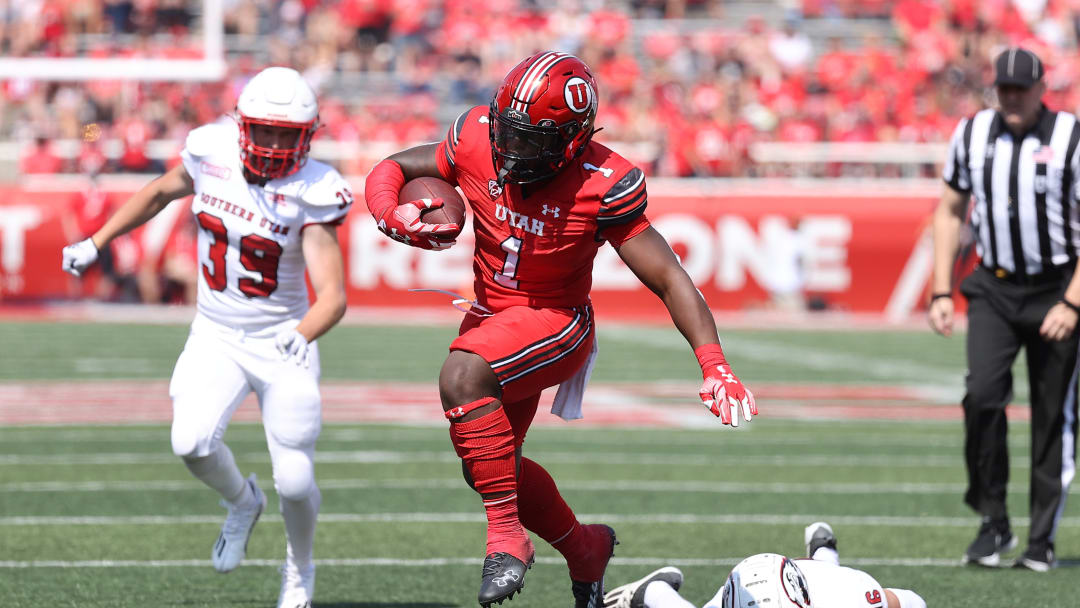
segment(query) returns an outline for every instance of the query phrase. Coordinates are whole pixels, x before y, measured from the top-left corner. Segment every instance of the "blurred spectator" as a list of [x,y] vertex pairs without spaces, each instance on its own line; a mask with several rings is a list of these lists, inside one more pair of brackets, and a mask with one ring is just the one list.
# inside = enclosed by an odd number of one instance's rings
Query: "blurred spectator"
[[137,277],[139,292],[144,302],[158,304],[194,304],[197,296],[198,274],[197,231],[193,216],[189,213],[183,213],[176,223],[163,247],[155,255],[145,251],[138,264]]
[[141,173],[164,173],[164,165],[160,160],[150,158],[147,154],[147,146],[151,138],[151,127],[147,122],[138,117],[131,116],[117,126],[123,145],[123,151],[118,162],[119,170],[124,172]]
[[[836,175],[853,169],[845,166],[756,166],[748,154],[753,142],[890,141],[939,144],[948,138],[951,123],[993,101],[983,93],[989,57],[1009,44],[1025,44],[1047,59],[1048,104],[1067,111],[1080,108],[1080,54],[1076,53],[1080,18],[1080,0],[776,0],[744,21],[723,18],[725,3],[715,0],[496,0],[482,5],[466,0],[229,0],[224,6],[230,73],[219,83],[94,81],[83,83],[45,83],[13,78],[0,84],[0,138],[25,139],[25,125],[50,125],[50,137],[75,140],[83,124],[97,124],[110,155],[108,170],[154,172],[163,169],[149,143],[159,138],[180,142],[191,125],[212,121],[233,109],[236,93],[250,74],[271,63],[295,66],[318,88],[327,110],[320,139],[332,139],[364,155],[374,144],[398,147],[436,137],[466,107],[484,104],[514,59],[544,47],[578,54],[597,71],[604,139],[624,144],[633,161],[660,175]],[[202,57],[196,15],[203,0],[0,0],[0,46],[7,56]],[[20,170],[62,171],[48,145],[36,144],[20,164]],[[849,31],[841,26],[818,27],[815,19],[860,20],[866,35],[821,33]],[[371,159],[350,158],[342,168],[363,173]]]
[[768,256],[767,271],[762,285],[770,296],[770,307],[785,312],[806,311],[804,258],[806,254],[804,239],[800,230],[802,219],[795,216],[789,224],[787,218],[772,218],[763,226],[763,237],[767,241],[766,254]]
[[[69,293],[74,297],[91,297],[106,301],[135,301],[139,300],[134,278],[134,267],[130,248],[136,244],[129,235],[124,239],[110,244],[99,251],[99,262],[80,277],[69,276]],[[71,243],[85,239],[101,228],[115,209],[115,201],[99,186],[98,177],[105,164],[103,155],[95,154],[92,147],[79,157],[78,171],[87,177],[84,188],[70,198],[66,209],[60,214],[61,224],[65,239]],[[115,255],[117,251],[122,252],[120,256]]]
[[51,174],[61,172],[63,161],[53,153],[51,144],[48,138],[44,136],[36,136],[32,145],[28,146],[20,161],[20,173],[24,175],[35,174]]
[[769,39],[769,50],[773,58],[785,72],[801,72],[806,69],[813,53],[812,43],[806,34],[799,31],[795,20],[789,19],[785,22],[782,30],[771,35]]

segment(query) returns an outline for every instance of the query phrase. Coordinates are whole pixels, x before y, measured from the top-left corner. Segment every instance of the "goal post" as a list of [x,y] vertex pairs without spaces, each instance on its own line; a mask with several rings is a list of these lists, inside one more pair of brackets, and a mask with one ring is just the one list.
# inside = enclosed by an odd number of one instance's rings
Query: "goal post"
[[226,74],[224,47],[224,17],[222,0],[202,0],[202,59],[118,58],[87,58],[83,57],[63,58],[29,57],[24,58],[0,57],[0,79],[42,80],[48,81],[123,80],[156,81],[220,81]]

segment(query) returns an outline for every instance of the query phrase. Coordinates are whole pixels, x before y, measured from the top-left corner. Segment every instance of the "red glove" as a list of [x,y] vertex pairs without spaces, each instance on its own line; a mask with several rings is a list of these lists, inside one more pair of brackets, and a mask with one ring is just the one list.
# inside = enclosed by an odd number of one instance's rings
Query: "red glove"
[[739,426],[738,416],[740,412],[745,421],[750,422],[752,415],[757,415],[758,411],[753,395],[734,374],[726,360],[719,344],[708,344],[694,350],[702,369],[704,382],[699,392],[703,405],[714,415],[718,416],[723,424],[729,424],[734,427]]
[[443,205],[442,199],[421,199],[398,205],[398,194],[405,183],[404,175],[399,164],[391,160],[383,160],[374,167],[366,179],[365,188],[365,197],[368,208],[376,220],[379,230],[393,239],[415,247],[431,250],[447,249],[457,241],[439,237],[455,234],[460,230],[457,224],[431,224],[421,221],[420,214],[423,209],[436,209]]

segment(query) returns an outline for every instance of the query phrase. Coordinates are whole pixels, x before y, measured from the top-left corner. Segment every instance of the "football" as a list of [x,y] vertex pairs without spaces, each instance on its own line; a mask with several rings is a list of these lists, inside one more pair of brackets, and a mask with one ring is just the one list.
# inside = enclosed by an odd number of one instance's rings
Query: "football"
[[441,198],[444,203],[441,208],[431,209],[422,211],[420,218],[422,222],[439,224],[450,223],[457,223],[459,227],[458,233],[443,235],[442,238],[451,239],[456,238],[465,221],[465,203],[458,191],[453,185],[441,179],[433,177],[420,177],[409,181],[400,190],[398,199],[400,204],[424,198]]

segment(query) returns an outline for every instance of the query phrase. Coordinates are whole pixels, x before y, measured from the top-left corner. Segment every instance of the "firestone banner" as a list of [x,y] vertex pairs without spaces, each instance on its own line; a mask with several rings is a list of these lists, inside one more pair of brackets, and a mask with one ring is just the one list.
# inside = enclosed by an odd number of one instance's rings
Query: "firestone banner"
[[[898,319],[923,306],[931,262],[928,222],[937,196],[927,188],[884,191],[872,188],[840,188],[820,186],[759,186],[691,185],[661,180],[659,187],[651,185],[647,215],[657,230],[666,237],[699,290],[714,310],[742,310],[768,306],[796,295],[828,309],[882,313]],[[450,250],[431,252],[406,247],[381,235],[363,205],[358,203],[339,233],[344,251],[350,305],[417,307],[448,305],[449,296],[411,289],[441,289],[470,296],[472,240],[468,227]],[[0,299],[7,303],[73,298],[69,279],[59,269],[60,250],[66,241],[63,215],[72,213],[71,201],[80,189],[75,185],[69,188],[36,188],[0,187]],[[604,246],[594,262],[592,298],[599,315],[642,318],[667,316],[662,303],[622,264],[613,248]],[[187,216],[187,201],[178,201],[133,236],[136,246],[128,248],[126,264],[137,266],[158,255]],[[134,188],[110,188],[113,204],[122,203]]]

